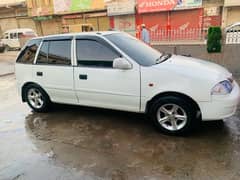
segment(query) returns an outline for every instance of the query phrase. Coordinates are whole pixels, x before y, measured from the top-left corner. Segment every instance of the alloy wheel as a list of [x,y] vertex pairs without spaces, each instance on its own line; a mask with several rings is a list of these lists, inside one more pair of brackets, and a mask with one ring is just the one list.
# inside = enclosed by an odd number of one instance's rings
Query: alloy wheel
[[187,114],[184,109],[179,106],[180,105],[172,104],[165,104],[161,106],[160,106],[158,110],[157,111],[157,119],[160,125],[164,128],[170,131],[176,131],[182,129],[186,125],[188,117],[187,118]]
[[30,104],[35,108],[38,109],[42,108],[42,107],[44,103],[43,96],[41,92],[37,89],[36,88],[33,88],[29,89],[27,96],[28,99]]

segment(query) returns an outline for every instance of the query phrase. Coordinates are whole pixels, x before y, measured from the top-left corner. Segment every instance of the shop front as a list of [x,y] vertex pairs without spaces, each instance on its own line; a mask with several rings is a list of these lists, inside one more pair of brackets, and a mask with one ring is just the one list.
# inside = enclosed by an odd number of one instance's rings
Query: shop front
[[178,0],[164,0],[166,1],[158,0],[137,0],[137,4],[136,25],[139,26],[144,23],[150,32],[152,42],[165,41],[188,40],[202,40],[203,17],[202,0],[184,0],[186,1]]
[[98,31],[105,31],[109,29],[110,27],[109,23],[110,25],[109,17],[107,17],[107,15],[106,11],[102,11],[104,12],[94,12],[82,13],[67,15],[62,16],[62,31],[63,33],[74,32],[79,32]]
[[76,32],[97,31],[102,31],[107,30],[111,27],[109,25],[110,23],[109,19],[107,16],[107,11],[105,7],[105,4],[103,0],[87,0],[79,2],[80,1],[72,0],[54,0],[54,14],[61,16],[62,16],[62,31],[63,33],[72,32]]
[[136,35],[135,16],[135,0],[112,0],[107,2],[107,11],[108,15],[110,18],[110,23],[111,29],[122,31],[126,32],[134,36]]

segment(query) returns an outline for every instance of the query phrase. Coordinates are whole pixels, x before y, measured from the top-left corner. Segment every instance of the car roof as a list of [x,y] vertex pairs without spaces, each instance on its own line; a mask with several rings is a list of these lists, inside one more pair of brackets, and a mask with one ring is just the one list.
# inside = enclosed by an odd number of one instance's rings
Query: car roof
[[34,38],[32,39],[54,39],[67,37],[72,36],[102,36],[111,34],[122,33],[119,31],[97,31],[93,32],[86,32],[74,33],[70,33],[58,34],[52,35],[42,36]]
[[231,29],[232,27],[239,26],[240,24],[240,22],[235,22],[237,23],[234,23],[230,25],[225,28],[227,30]]
[[35,31],[29,28],[20,28],[18,29],[11,29],[4,32],[5,33],[12,33],[15,32],[13,33],[18,32],[29,32],[29,31],[33,32]]

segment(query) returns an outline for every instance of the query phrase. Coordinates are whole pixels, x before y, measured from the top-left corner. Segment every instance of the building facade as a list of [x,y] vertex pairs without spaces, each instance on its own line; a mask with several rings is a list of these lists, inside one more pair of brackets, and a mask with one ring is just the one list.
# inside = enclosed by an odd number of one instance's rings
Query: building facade
[[236,22],[240,22],[240,0],[225,0],[224,2],[223,15],[222,26],[223,28]]
[[79,32],[91,30],[97,31],[101,31],[108,30],[110,26],[110,23],[109,18],[107,15],[107,10],[105,4],[103,0],[86,0],[81,2],[73,0],[61,0],[61,5],[59,5],[59,0],[54,0],[54,14],[61,15],[63,32],[73,31],[74,32]]
[[106,0],[107,9],[107,13],[110,18],[110,23],[111,29],[115,29],[117,30],[124,31],[131,34],[135,36],[136,34],[136,27],[135,8],[135,0],[108,0],[107,2]]
[[78,32],[85,31],[87,26],[93,30],[100,31],[109,29],[110,25],[109,19],[107,16],[107,12],[105,4],[103,0],[86,0],[82,1],[72,0],[41,0],[43,1],[35,0],[27,0],[28,14],[36,23],[40,32],[39,34],[45,35],[61,33],[74,32]]
[[26,0],[1,0],[0,3],[0,33],[2,36],[2,33],[6,31],[6,30],[18,28],[30,28],[36,31],[37,31],[36,25],[32,19],[28,17],[27,11],[27,7],[25,1]]
[[222,26],[223,28],[229,25],[240,21],[240,0],[85,0],[83,1],[73,0],[0,0],[0,33],[9,29],[20,28],[30,28],[36,31],[38,35],[45,35],[72,32],[80,32],[89,30],[102,31],[112,29],[124,31],[139,37],[139,27],[142,23],[146,25],[151,34],[151,40],[156,41],[195,40],[203,40],[206,35],[207,31],[210,26]]
[[137,5],[136,22],[137,26],[143,23],[149,29],[152,41],[164,41],[187,40],[200,40],[202,37],[202,28],[203,24],[202,19],[203,21],[203,15],[202,0],[184,0],[186,1],[178,0],[137,0]]

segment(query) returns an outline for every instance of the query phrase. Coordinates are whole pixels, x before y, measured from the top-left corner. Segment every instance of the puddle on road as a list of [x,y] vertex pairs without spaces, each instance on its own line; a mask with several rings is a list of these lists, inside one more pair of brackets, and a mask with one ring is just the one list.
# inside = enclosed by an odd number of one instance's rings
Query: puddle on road
[[89,108],[70,106],[57,106],[53,112],[44,114],[32,113],[26,105],[22,105],[17,98],[16,92],[13,88],[14,84],[9,86],[9,91],[4,91],[5,96],[11,97],[10,101],[0,106],[0,179],[111,179],[115,180],[138,179],[214,179],[240,179],[240,163],[240,123],[239,119],[240,115],[240,110],[234,116],[224,123],[218,122],[204,123],[202,130],[194,133],[187,137],[176,137],[166,136],[155,131],[154,127],[147,120],[144,116],[138,114]]
[[[29,137],[40,153],[45,154],[49,152],[54,152],[54,162],[57,164],[64,164],[64,166],[83,171],[93,173],[97,177],[115,179],[113,178],[128,179],[148,179],[152,177],[168,179],[180,177],[186,179],[196,178],[205,175],[213,178],[221,174],[222,178],[234,175],[240,170],[239,162],[240,158],[238,151],[240,147],[239,135],[240,129],[235,127],[240,126],[236,119],[231,119],[223,125],[219,122],[209,123],[205,124],[202,131],[194,133],[188,137],[169,137],[156,132],[149,122],[143,116],[136,114],[79,107],[69,107],[63,106],[63,108],[49,114],[32,114],[26,117],[26,130]],[[210,167],[213,171],[208,171]]]

